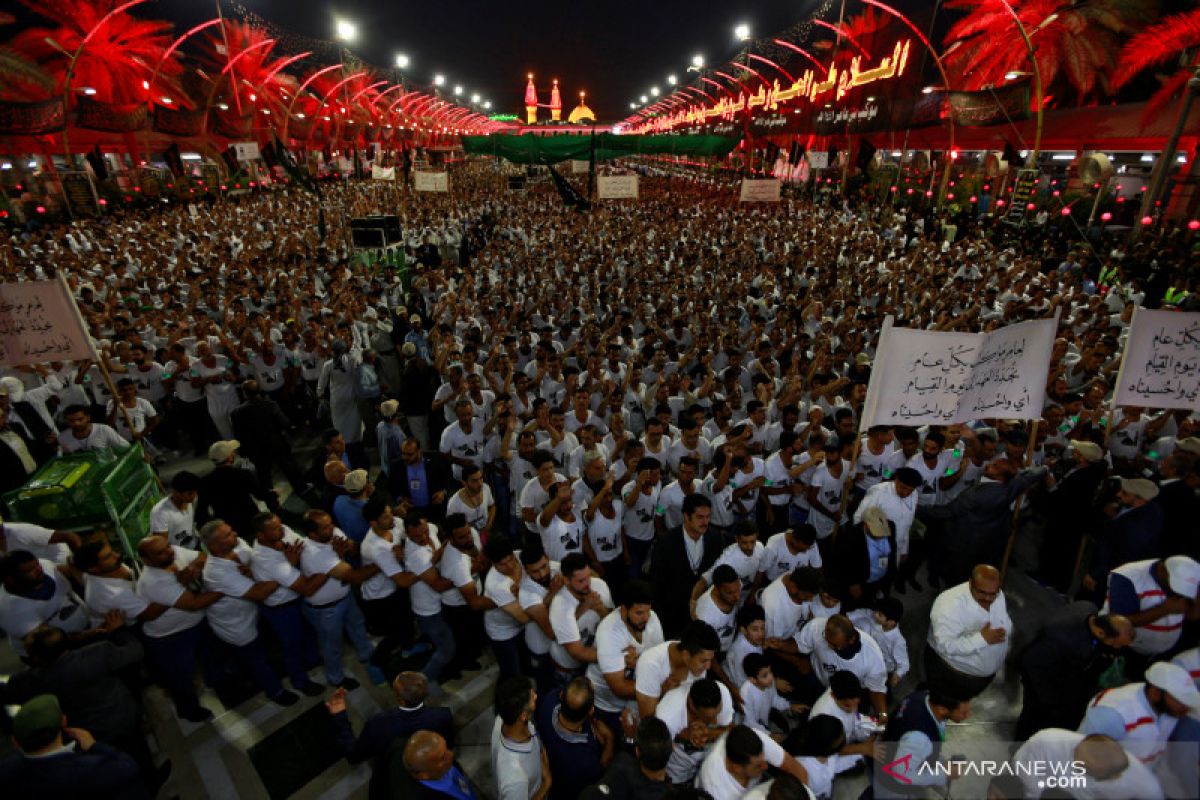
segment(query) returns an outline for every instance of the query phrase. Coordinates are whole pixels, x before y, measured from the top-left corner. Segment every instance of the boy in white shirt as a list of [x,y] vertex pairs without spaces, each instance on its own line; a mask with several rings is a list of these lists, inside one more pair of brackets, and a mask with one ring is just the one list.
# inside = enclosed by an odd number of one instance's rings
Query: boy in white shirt
[[878,645],[883,654],[888,672],[888,686],[894,688],[910,670],[910,664],[907,643],[898,625],[903,617],[903,605],[898,599],[889,597],[876,602],[874,609],[859,609],[847,614],[855,626],[866,632]]
[[[743,659],[742,666],[747,678],[740,686],[739,692],[743,702],[743,720],[746,725],[770,733],[769,724],[769,715],[772,710],[783,712],[793,711],[798,712],[805,710],[804,706],[793,704],[779,696],[776,682],[766,656],[759,653],[751,653]],[[791,688],[784,685],[785,690]]]

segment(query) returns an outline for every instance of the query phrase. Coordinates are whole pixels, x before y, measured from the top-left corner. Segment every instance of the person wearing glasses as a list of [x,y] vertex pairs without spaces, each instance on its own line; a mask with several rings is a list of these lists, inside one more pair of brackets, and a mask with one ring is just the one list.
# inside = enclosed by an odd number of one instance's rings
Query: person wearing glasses
[[976,697],[987,687],[1005,660],[1011,640],[1012,622],[1006,610],[1005,598],[1000,588],[1001,578],[999,570],[989,564],[975,566],[968,581],[943,591],[936,599],[931,610],[931,628],[925,651],[925,671],[930,687],[937,686],[967,699]]

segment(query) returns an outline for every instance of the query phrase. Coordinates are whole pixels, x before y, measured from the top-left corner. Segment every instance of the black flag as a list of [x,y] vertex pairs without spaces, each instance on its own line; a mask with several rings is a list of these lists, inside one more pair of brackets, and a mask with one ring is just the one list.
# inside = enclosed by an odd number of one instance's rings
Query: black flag
[[104,159],[98,144],[93,149],[85,155],[87,161],[90,165],[97,180],[105,180],[108,176],[108,170]]
[[1011,143],[1006,141],[1003,151],[1003,160],[1014,167],[1019,168],[1024,166],[1025,160],[1013,146]]
[[569,207],[580,211],[589,209],[589,204],[587,200],[581,196],[579,192],[551,166],[547,166],[548,169],[557,189],[565,204]]
[[859,150],[856,161],[856,164],[864,175],[868,172],[877,148],[864,137],[860,142]]

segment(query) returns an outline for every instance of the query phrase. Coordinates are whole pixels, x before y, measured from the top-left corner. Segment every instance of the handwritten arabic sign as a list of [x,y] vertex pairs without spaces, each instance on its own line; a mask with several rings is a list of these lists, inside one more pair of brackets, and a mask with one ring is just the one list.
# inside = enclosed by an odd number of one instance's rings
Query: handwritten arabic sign
[[597,191],[599,199],[638,199],[638,175],[615,175],[613,176],[598,176],[597,181]]
[[1035,419],[1041,416],[1056,322],[1052,319],[1019,323],[984,334],[971,334],[891,328],[886,332],[872,373],[866,405],[870,419],[863,419],[863,426],[943,424],[989,418]]
[[1138,406],[1160,409],[1185,409],[1200,410],[1200,313],[1183,313],[1159,310],[1139,310],[1135,312],[1118,380],[1115,404]]
[[449,188],[448,174],[445,172],[429,172],[419,171],[414,174],[415,181],[414,185],[416,191],[437,192],[448,192]]
[[780,202],[781,182],[777,179],[771,178],[769,179],[743,179],[741,186],[740,202]]
[[0,284],[0,366],[26,365],[56,360],[79,360],[93,357],[89,337],[82,326],[74,301],[58,280]]

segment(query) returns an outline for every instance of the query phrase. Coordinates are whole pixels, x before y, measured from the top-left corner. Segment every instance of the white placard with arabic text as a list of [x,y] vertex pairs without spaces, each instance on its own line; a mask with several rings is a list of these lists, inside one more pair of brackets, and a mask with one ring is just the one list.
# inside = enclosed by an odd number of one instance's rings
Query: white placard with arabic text
[[638,199],[639,185],[637,175],[615,175],[613,176],[598,176],[597,181],[597,191],[599,199]]
[[585,174],[589,172],[590,166],[590,162],[587,160],[581,160],[573,159],[570,161],[571,173],[574,174]]
[[824,169],[829,167],[829,151],[807,151],[806,156],[809,164],[812,169]]
[[382,180],[391,181],[395,180],[396,169],[394,166],[385,168],[378,165],[372,165],[372,179],[377,180]]
[[1055,319],[1019,323],[987,333],[976,334],[891,328],[885,332],[872,372],[865,407],[870,418],[862,420],[864,428],[874,425],[900,425],[947,424],[985,418],[1036,419],[1041,417],[1053,343],[1057,326]]
[[1185,409],[1200,410],[1200,313],[1186,313],[1163,310],[1144,310],[1139,308],[1135,311],[1116,388],[1115,401],[1118,406],[1130,405],[1159,409]]
[[780,202],[781,181],[775,178],[763,179],[748,179],[743,179],[741,186],[740,202]]
[[258,144],[252,141],[250,142],[236,142],[232,145],[235,151],[237,161],[252,161],[260,158],[260,152]]
[[73,298],[68,294],[60,280],[0,283],[0,366],[28,365],[51,361],[80,360],[94,357],[89,336],[83,326]]
[[423,171],[414,173],[415,181],[414,186],[416,191],[435,192],[449,192],[449,186],[448,173],[444,172],[426,172]]

